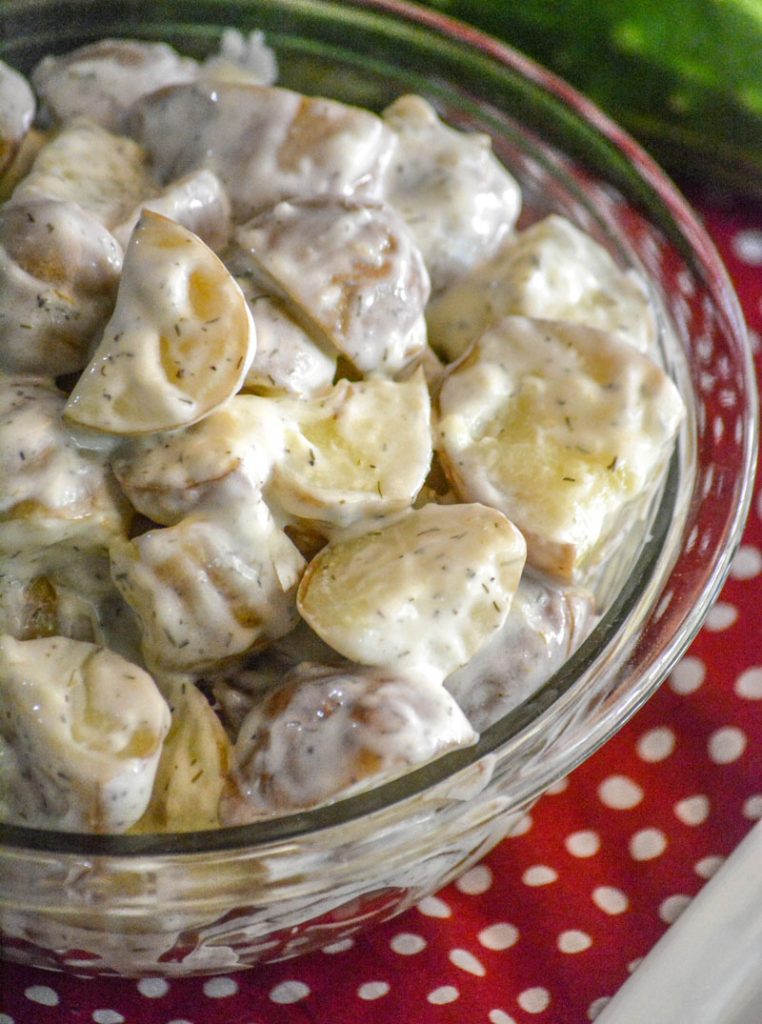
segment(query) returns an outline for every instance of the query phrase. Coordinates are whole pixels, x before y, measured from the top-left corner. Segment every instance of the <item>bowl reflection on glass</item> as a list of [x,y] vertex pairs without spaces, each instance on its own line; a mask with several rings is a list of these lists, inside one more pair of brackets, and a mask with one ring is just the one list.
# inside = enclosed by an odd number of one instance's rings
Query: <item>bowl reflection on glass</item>
[[405,91],[424,95],[452,125],[490,133],[498,155],[523,185],[525,224],[553,210],[562,213],[605,245],[621,265],[638,267],[648,279],[660,318],[662,358],[685,398],[688,413],[668,475],[643,528],[617,556],[598,585],[606,613],[582,647],[539,691],[485,730],[476,746],[452,753],[368,792],[314,810],[246,826],[182,835],[84,836],[4,826],[0,843],[0,909],[4,958],[81,972],[168,975],[223,971],[315,950],[402,911],[457,876],[515,827],[538,796],[593,752],[654,692],[694,636],[727,574],[750,500],[756,436],[754,383],[743,321],[728,279],[708,239],[679,194],[637,146],[569,87],[508,48],[434,14],[390,0],[332,3],[327,0],[157,4],[10,0],[0,11],[0,57],[26,71],[46,52],[62,52],[105,35],[162,39],[196,57],[216,48],[223,27],[261,28],[278,55],[281,85],[379,110]]

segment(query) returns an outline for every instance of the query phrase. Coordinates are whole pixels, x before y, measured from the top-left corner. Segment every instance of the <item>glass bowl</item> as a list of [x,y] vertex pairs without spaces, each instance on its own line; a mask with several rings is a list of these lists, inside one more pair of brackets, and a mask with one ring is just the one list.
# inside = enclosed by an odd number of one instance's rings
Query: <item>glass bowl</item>
[[279,58],[282,85],[379,109],[403,92],[422,93],[456,126],[488,132],[500,157],[523,185],[526,222],[558,210],[602,242],[622,265],[638,267],[648,279],[660,320],[662,357],[685,399],[689,412],[665,482],[640,532],[620,553],[599,584],[607,611],[587,641],[547,684],[487,729],[474,747],[454,752],[375,789],[315,810],[242,827],[179,835],[85,836],[5,826],[0,837],[0,908],[4,958],[83,974],[172,975],[212,973],[285,958],[322,947],[402,911],[464,871],[517,825],[537,797],[605,742],[657,688],[698,630],[729,569],[749,504],[755,460],[757,397],[744,323],[725,271],[699,223],[675,188],[634,142],[570,87],[509,48],[445,17],[392,0],[168,0],[161,2],[86,0],[6,0],[0,9],[0,57],[27,70],[46,52],[60,52],[106,35],[166,40],[197,57],[216,47],[222,27],[262,28]]

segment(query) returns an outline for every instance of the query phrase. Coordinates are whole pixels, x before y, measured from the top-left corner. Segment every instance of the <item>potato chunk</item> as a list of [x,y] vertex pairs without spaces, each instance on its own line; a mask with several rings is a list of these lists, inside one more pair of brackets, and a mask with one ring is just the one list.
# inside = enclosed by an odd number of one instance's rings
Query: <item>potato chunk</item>
[[83,549],[105,547],[113,538],[125,535],[130,521],[130,512],[121,496],[102,454],[80,447],[61,420],[66,397],[52,385],[40,380],[0,377],[0,552],[6,555],[22,551],[30,553],[58,544],[77,545]]
[[229,199],[219,179],[209,170],[203,169],[191,173],[171,183],[155,195],[148,198],[132,211],[128,217],[113,228],[113,234],[123,248],[127,248],[130,237],[144,210],[150,210],[178,223],[196,235],[213,251],[220,252],[227,244],[231,229]]
[[376,114],[332,100],[301,95],[288,89],[220,81],[168,87],[138,101],[132,115],[132,134],[146,146],[164,183],[204,166],[214,171],[221,179],[231,199],[234,219],[238,224],[281,200],[323,194],[380,196],[383,173],[394,151],[394,136]]
[[5,173],[14,160],[34,120],[36,109],[36,100],[31,88],[24,76],[0,60],[0,177]]
[[77,118],[68,123],[39,149],[29,172],[15,188],[11,201],[16,202],[42,198],[76,202],[110,229],[121,223],[137,205],[158,190],[149,170],[146,152],[131,139],[111,133],[84,118]]
[[170,724],[170,711],[148,673],[103,647],[60,637],[20,641],[0,636],[0,692],[3,710],[0,716],[0,742],[7,791],[8,819],[20,824],[90,832],[123,832],[141,816],[148,802],[162,745]]
[[658,483],[684,414],[684,405],[674,384],[655,363],[611,334],[575,324],[507,317],[480,338],[463,360],[455,365],[440,389],[439,449],[445,469],[461,499],[497,507],[514,521],[527,539],[529,563],[567,582],[579,577],[601,558],[614,531],[622,531],[634,502]]
[[563,217],[552,214],[515,236],[496,256],[456,282],[433,301],[427,311],[430,344],[447,360],[455,360],[492,324],[508,314],[579,323],[614,333],[619,339],[646,353],[653,351],[657,334],[656,321],[644,283],[634,271],[619,269],[610,255],[602,246]]
[[169,84],[195,80],[198,73],[198,64],[190,58],[181,56],[168,44],[128,39],[102,39],[61,55],[46,55],[32,71],[32,80],[48,116],[61,122],[83,115],[110,131],[121,131],[127,110],[142,96]]
[[102,432],[133,435],[173,429],[195,423],[233,395],[244,380],[256,342],[248,308],[238,286],[216,255],[196,236],[178,224],[147,210],[134,231],[126,255],[115,309],[98,346],[67,402],[66,415],[70,421]]
[[438,684],[408,681],[376,670],[343,671],[305,662],[289,674],[280,687],[272,691],[244,718],[235,747],[231,783],[223,797],[220,810],[222,824],[236,824],[299,810],[337,799],[384,782],[451,749],[473,743],[477,736],[451,696]]
[[95,217],[73,202],[39,199],[7,204],[0,213],[0,366],[7,372],[55,376],[79,371],[87,364],[93,340],[102,329],[113,311],[122,263],[122,251],[117,242]]
[[426,345],[426,328],[423,311],[429,295],[429,278],[420,253],[400,216],[389,206],[331,197],[288,203],[284,202],[254,218],[236,232],[236,243],[249,254],[265,280],[290,300],[298,316],[332,348],[338,349],[359,371],[394,374],[420,358]]
[[285,421],[284,453],[274,464],[266,495],[289,515],[321,530],[347,526],[357,521],[398,512],[411,505],[425,479],[431,460],[430,400],[423,374],[419,369],[411,379],[400,383],[377,378],[353,383],[341,379],[327,396],[310,400],[274,399],[273,403]]
[[164,741],[150,801],[144,814],[130,830],[137,833],[197,831],[219,827],[218,805],[232,760],[232,746],[219,718],[204,696],[192,682],[179,678],[166,685],[164,691],[171,710],[171,726]]
[[471,505],[428,505],[378,529],[325,547],[309,564],[298,590],[298,610],[314,631],[332,648],[359,664],[393,669],[420,668],[441,679],[466,662],[505,620],[525,562],[525,542],[516,528],[500,512],[475,504]]
[[595,601],[592,593],[583,588],[562,586],[525,573],[514,596],[510,611],[504,624],[470,661],[446,679],[445,685],[475,729],[481,732],[503,715],[517,706],[547,681],[567,660],[587,636],[597,621]]
[[521,206],[520,186],[493,155],[489,137],[480,133],[458,131],[443,123],[432,106],[420,96],[407,95],[399,98],[383,112],[383,120],[394,130],[398,141],[396,153],[387,173],[386,200],[401,213],[414,236],[424,258],[435,293],[475,266],[491,257],[515,225]]
[[112,574],[117,587],[141,620],[143,656],[150,668],[174,671],[197,671],[255,649],[288,632],[296,624],[295,590],[304,565],[302,556],[274,522],[263,502],[241,507],[233,507],[215,517],[195,514],[168,528],[149,531],[131,541],[112,545]]
[[243,500],[258,499],[276,461],[281,458],[285,442],[285,425],[274,402],[259,396],[236,395],[221,408],[186,429],[139,438],[126,442],[113,460],[113,470],[123,490],[136,510],[155,522],[164,525],[173,525],[202,505],[222,505],[229,500],[238,501],[246,490]]

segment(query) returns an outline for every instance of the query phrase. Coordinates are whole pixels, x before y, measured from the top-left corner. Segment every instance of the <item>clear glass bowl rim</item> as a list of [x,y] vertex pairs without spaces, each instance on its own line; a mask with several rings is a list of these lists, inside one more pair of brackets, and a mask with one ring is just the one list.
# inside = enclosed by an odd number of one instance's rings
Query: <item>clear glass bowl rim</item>
[[[734,337],[747,391],[744,444],[739,474],[741,484],[737,499],[726,511],[726,521],[700,586],[695,589],[691,608],[686,610],[683,627],[658,654],[658,682],[666,675],[698,631],[729,571],[731,561],[742,535],[752,497],[759,428],[754,368],[747,340],[744,319],[726,271],[716,249],[688,203],[655,162],[629,135],[570,85],[512,47],[443,14],[399,0],[304,0],[294,6],[328,10],[342,8],[373,13],[425,29],[527,79],[536,89],[577,116],[598,134],[603,145],[625,156],[649,199],[671,219],[695,265],[699,268]],[[141,835],[90,835],[1,824],[0,847],[42,853],[118,857],[148,856],[157,858],[252,849],[274,842],[298,839],[378,812],[423,793],[502,747],[553,706],[542,706],[541,691],[490,726],[473,747],[447,755],[377,787],[328,805],[243,826],[200,832]],[[572,687],[580,671],[590,662],[603,632],[613,628],[620,600],[592,636],[541,690],[563,695]],[[635,711],[645,696],[617,720],[617,728]],[[23,7],[23,0],[12,0],[6,8]],[[527,715],[526,704],[541,711]],[[592,743],[583,756],[594,752]]]

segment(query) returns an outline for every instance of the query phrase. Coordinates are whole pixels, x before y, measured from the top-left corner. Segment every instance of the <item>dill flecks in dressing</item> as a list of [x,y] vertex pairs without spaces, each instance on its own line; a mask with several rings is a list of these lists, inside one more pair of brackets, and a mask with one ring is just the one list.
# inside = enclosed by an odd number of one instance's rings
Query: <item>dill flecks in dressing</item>
[[158,43],[109,39],[42,61],[28,81],[0,64],[0,552],[0,817],[27,825],[91,832],[193,831],[300,811],[369,787],[477,739],[479,732],[542,684],[580,644],[599,614],[585,575],[618,541],[610,526],[656,488],[684,411],[677,391],[653,360],[657,325],[644,283],[569,221],[554,215],[519,231],[520,186],[494,156],[488,136],[455,130],[420,96],[402,96],[380,114],[276,86],[276,59],[260,37],[227,30],[219,52],[199,62]]

